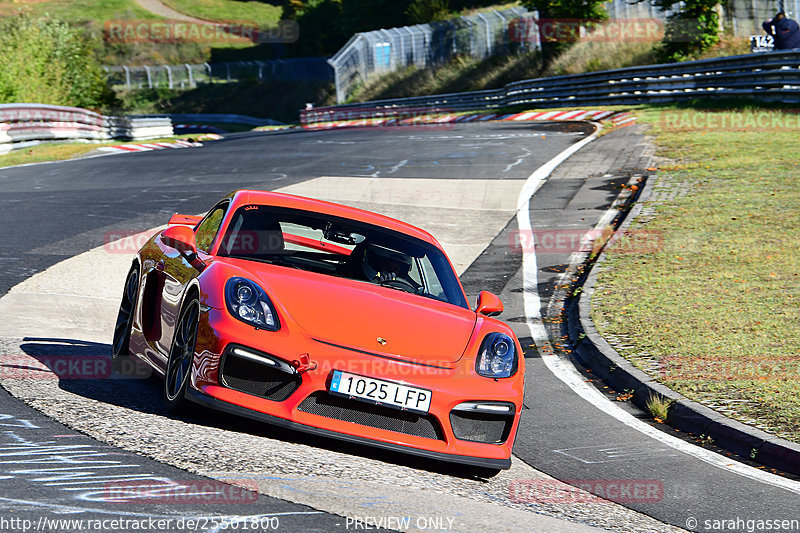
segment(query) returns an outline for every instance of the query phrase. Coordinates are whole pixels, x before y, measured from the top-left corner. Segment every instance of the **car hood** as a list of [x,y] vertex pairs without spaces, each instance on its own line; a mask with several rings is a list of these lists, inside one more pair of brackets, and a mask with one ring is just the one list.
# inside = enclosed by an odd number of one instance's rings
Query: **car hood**
[[258,269],[257,278],[281,313],[286,313],[315,340],[331,345],[430,364],[455,362],[461,358],[475,326],[477,316],[471,310],[435,300],[372,284],[270,265]]

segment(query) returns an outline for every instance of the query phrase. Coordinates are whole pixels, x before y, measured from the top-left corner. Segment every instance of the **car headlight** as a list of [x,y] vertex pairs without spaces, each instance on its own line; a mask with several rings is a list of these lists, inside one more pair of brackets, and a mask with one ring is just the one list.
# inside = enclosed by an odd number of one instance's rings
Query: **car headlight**
[[225,294],[226,305],[230,313],[236,318],[257,328],[273,331],[277,331],[280,326],[277,315],[271,302],[262,288],[254,282],[245,278],[235,277],[226,281]]
[[517,354],[514,341],[508,335],[500,333],[491,333],[484,338],[476,362],[476,372],[482,376],[492,378],[506,378],[511,376],[517,371]]

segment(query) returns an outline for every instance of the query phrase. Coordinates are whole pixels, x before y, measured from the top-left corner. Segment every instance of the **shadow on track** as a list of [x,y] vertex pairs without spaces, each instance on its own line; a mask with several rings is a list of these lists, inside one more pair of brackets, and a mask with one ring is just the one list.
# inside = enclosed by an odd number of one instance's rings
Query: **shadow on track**
[[[50,370],[59,381],[59,389],[100,402],[167,418],[174,418],[200,426],[204,426],[319,448],[382,461],[400,466],[467,479],[484,480],[498,474],[497,470],[437,461],[351,443],[271,426],[233,415],[200,408],[186,416],[173,417],[167,413],[162,396],[163,381],[147,365],[130,363],[131,372],[124,375],[111,372],[111,345],[75,339],[26,337],[20,347],[25,354],[35,359]],[[25,365],[16,366],[45,374],[48,370]]]

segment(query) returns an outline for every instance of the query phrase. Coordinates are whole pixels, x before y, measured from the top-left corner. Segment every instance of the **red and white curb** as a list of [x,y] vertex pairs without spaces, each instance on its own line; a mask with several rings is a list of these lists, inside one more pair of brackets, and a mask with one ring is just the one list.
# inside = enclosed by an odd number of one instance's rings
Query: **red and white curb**
[[192,147],[201,146],[201,143],[194,143],[181,140],[171,142],[143,143],[133,143],[102,147],[97,148],[100,151],[114,153],[137,152],[142,152],[155,150],[187,148]]
[[[110,146],[99,147],[98,150],[103,152],[114,153],[143,152],[155,150],[188,148],[193,147],[198,147],[203,146],[201,142],[178,139],[174,141],[170,142],[138,143],[132,143]],[[222,138],[222,135],[208,133],[210,134],[203,134],[198,136],[197,139],[202,140],[217,140]]]
[[329,129],[347,127],[373,127],[404,126],[495,121],[579,121],[592,120],[612,123],[614,127],[629,126],[636,122],[637,117],[628,111],[615,112],[604,110],[572,110],[570,111],[529,111],[525,112],[499,115],[495,113],[414,115],[409,117],[380,117],[358,118],[306,124],[301,127],[305,129]]

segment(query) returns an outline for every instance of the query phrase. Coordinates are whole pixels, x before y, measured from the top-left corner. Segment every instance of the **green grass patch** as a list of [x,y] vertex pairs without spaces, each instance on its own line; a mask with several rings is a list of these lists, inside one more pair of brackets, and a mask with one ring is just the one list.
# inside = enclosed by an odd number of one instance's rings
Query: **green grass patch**
[[[272,52],[264,45],[260,46],[247,42],[226,42],[220,43],[186,42],[177,43],[163,42],[154,43],[146,42],[126,43],[106,42],[98,54],[104,65],[180,65],[184,63],[197,63],[235,60],[264,59]],[[29,13],[34,17],[54,18],[71,24],[83,26],[96,35],[102,35],[107,22],[123,19],[128,20],[164,20],[162,17],[144,9],[134,0],[0,0],[0,17],[6,17],[21,11]],[[260,2],[228,1],[221,0],[211,3],[230,7],[232,11],[223,19],[230,20],[246,20],[265,26],[274,26],[280,18],[281,8]],[[185,4],[195,6],[201,3],[192,1]]]
[[702,402],[743,421],[758,425],[800,443],[800,354],[796,348],[800,334],[800,225],[796,224],[800,206],[800,181],[798,177],[797,139],[800,134],[800,114],[754,106],[720,111],[673,107],[640,110],[640,121],[649,123],[661,156],[671,161],[661,166],[655,194],[644,206],[653,208],[657,216],[648,222],[635,222],[630,229],[643,230],[659,236],[659,248],[649,253],[626,248],[626,253],[610,253],[599,275],[592,317],[603,335],[622,340],[619,352],[655,375],[663,383],[693,400]]
[[179,12],[199,19],[213,21],[251,21],[260,26],[275,26],[280,19],[282,14],[282,7],[268,3],[263,2],[236,0],[163,0],[164,4]]
[[440,65],[422,68],[412,66],[370,80],[356,89],[348,100],[354,102],[433,94],[439,94],[499,88],[511,82],[538,76],[542,66],[540,53],[532,53],[500,55],[484,59],[478,59],[467,56],[457,56]]
[[11,15],[20,9],[29,12],[35,16],[51,16],[69,22],[95,21],[101,28],[106,21],[117,19],[156,19],[162,18],[140,7],[135,0],[0,0],[0,15],[5,16]]
[[120,143],[106,143],[100,144],[90,143],[60,144],[62,143],[52,144],[48,143],[34,146],[25,149],[15,150],[0,156],[0,168],[25,164],[70,159],[84,155],[101,146],[107,146]]
[[166,142],[171,142],[177,139],[195,139],[203,134],[183,134],[170,137],[133,141],[115,140],[101,143],[85,142],[48,142],[22,149],[16,150],[0,155],[0,168],[32,163],[66,160],[82,156],[100,147],[143,142],[149,143]]
[[672,402],[662,397],[654,395],[651,395],[646,402],[646,406],[649,412],[656,422],[664,423],[667,419]]

